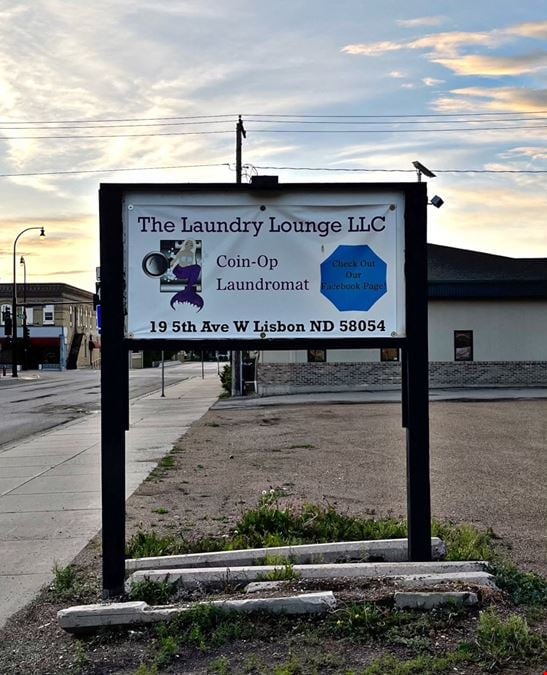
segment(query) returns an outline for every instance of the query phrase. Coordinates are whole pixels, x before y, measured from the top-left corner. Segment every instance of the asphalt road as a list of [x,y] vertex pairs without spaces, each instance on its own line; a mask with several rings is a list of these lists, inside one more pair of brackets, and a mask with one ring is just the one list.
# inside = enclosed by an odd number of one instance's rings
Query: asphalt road
[[[12,379],[10,375],[0,377],[0,449],[4,446],[38,432],[49,429],[80,417],[96,414],[100,411],[100,370],[85,369],[56,373],[32,371],[20,373],[20,377]],[[130,399],[134,399],[161,388],[161,368],[130,370]],[[201,363],[190,362],[185,364],[167,363],[165,369],[165,386],[168,387],[187,378],[201,375]],[[206,372],[217,369],[217,363],[205,363],[204,367]]]

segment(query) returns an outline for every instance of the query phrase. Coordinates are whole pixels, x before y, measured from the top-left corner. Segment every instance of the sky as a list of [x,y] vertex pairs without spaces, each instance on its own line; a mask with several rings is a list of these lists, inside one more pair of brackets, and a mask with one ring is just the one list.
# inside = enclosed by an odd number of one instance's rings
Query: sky
[[99,258],[97,189],[101,182],[235,182],[235,124],[240,113],[248,134],[243,144],[244,181],[254,174],[278,174],[281,182],[415,181],[412,160],[418,160],[438,175],[428,183],[429,195],[439,194],[445,202],[441,209],[428,207],[428,240],[433,243],[516,257],[547,257],[546,215],[547,209],[547,24],[544,0],[499,1],[359,0],[283,0],[264,4],[251,0],[97,0],[87,3],[69,0],[0,0],[0,201],[0,282],[12,282],[13,241],[24,228],[46,226],[45,241],[35,229],[20,236],[16,256],[25,255],[28,282],[63,282],[93,291]]

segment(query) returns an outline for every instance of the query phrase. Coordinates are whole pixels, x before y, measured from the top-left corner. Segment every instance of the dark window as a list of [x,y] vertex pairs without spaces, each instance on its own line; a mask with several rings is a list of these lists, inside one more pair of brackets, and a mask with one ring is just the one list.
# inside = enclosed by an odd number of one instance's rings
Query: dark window
[[326,350],[318,349],[314,349],[312,350],[307,350],[307,362],[326,362]]
[[469,330],[456,330],[454,333],[454,361],[473,361],[473,331]]
[[381,361],[399,361],[399,348],[382,348],[380,351],[380,355]]

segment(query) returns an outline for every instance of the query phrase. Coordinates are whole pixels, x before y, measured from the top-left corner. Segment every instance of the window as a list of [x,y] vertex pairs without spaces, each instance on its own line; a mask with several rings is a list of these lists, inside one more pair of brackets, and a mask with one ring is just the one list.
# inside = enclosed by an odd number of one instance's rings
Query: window
[[318,349],[313,349],[311,350],[307,350],[307,360],[309,363],[322,362],[326,362],[326,350]]
[[46,325],[53,325],[54,323],[54,306],[52,305],[45,305],[43,311],[43,324]]
[[454,361],[473,361],[473,331],[469,330],[456,330],[454,333]]
[[380,361],[399,361],[399,348],[382,348],[380,351]]
[[33,325],[34,315],[34,308],[27,308],[29,307],[25,308],[26,316],[26,324],[30,326],[31,325]]
[[2,304],[0,310],[0,325],[4,325],[5,321],[5,316],[8,312],[11,318],[11,305],[6,304]]

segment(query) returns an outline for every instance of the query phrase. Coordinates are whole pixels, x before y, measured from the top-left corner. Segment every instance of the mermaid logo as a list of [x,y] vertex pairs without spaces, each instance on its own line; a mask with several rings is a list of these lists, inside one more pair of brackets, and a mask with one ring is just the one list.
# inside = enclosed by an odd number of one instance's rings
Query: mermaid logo
[[188,240],[160,240],[160,250],[151,252],[145,255],[142,262],[142,269],[148,277],[160,279],[160,292],[175,293],[169,302],[174,310],[176,304],[187,304],[196,307],[199,312],[205,304],[200,294],[202,289],[201,282],[202,240]]

